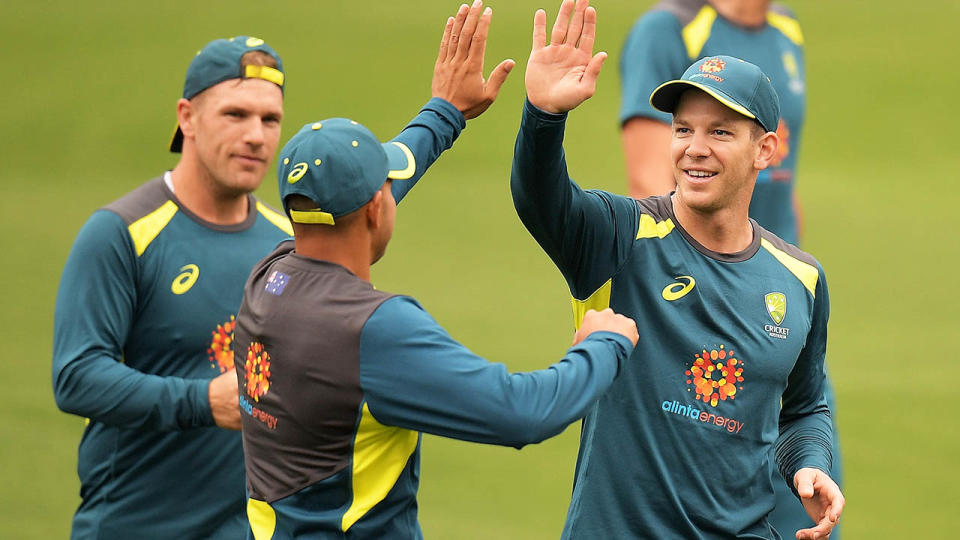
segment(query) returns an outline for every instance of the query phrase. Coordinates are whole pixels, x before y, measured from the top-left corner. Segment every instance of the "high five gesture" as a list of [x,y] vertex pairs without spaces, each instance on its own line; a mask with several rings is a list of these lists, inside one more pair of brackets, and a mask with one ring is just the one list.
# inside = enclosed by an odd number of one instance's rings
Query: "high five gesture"
[[571,110],[593,95],[602,65],[607,56],[605,52],[593,53],[597,17],[595,8],[589,7],[589,0],[564,0],[561,6],[551,34],[550,44],[546,45],[546,12],[538,9],[534,16],[533,46],[525,74],[525,84],[529,101],[540,109],[553,113],[561,113]]

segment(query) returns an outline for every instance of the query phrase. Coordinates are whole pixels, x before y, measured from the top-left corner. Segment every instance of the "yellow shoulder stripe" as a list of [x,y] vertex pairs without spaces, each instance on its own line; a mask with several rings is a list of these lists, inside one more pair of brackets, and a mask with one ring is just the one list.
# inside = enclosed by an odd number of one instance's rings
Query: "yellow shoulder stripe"
[[266,219],[290,236],[293,236],[293,229],[288,219],[283,215],[278,213],[259,201],[257,201],[256,206],[258,212]]
[[591,309],[600,311],[609,307],[612,284],[612,277],[585,300],[579,300],[572,297],[572,305],[574,318],[575,328],[579,329],[586,312]]
[[780,31],[797,46],[803,45],[804,40],[802,32],[798,21],[788,16],[772,12],[767,12],[767,23]]
[[276,515],[274,509],[266,502],[248,498],[247,511],[248,518],[255,540],[269,540],[272,538],[276,528]]
[[636,239],[649,238],[663,238],[672,232],[675,226],[671,219],[657,222],[649,215],[645,214],[641,214]]
[[682,36],[689,59],[697,59],[711,33],[712,27],[717,16],[716,10],[711,5],[704,5],[691,22],[686,25],[682,30]]
[[761,238],[761,246],[771,253],[774,257],[799,279],[815,298],[815,291],[819,276],[819,272],[816,267],[793,257],[785,252],[777,248],[770,242],[764,238]]
[[141,256],[149,245],[159,234],[166,226],[174,216],[178,210],[177,206],[173,201],[168,200],[156,210],[134,222],[127,227],[134,244],[136,251],[138,257]]
[[352,467],[352,479],[353,499],[350,507],[342,517],[341,526],[342,531],[346,531],[372,508],[385,498],[397,481],[411,456],[416,449],[419,439],[418,432],[396,427],[390,427],[380,424],[372,415],[366,402],[364,402],[354,444]]

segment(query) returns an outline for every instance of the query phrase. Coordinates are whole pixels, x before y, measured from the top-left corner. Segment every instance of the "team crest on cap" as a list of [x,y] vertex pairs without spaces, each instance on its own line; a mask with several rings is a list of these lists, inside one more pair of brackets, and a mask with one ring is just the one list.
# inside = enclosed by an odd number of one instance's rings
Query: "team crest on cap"
[[720,58],[715,57],[707,59],[699,66],[699,70],[704,73],[716,73],[722,71],[725,67],[726,63]]

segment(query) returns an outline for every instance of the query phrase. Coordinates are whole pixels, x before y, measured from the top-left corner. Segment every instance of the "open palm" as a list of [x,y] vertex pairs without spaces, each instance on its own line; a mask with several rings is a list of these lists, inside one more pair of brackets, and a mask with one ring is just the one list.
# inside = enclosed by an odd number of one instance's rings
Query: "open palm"
[[550,44],[546,45],[546,13],[542,10],[537,11],[534,18],[533,47],[526,69],[525,82],[528,98],[533,105],[548,112],[557,113],[569,111],[593,95],[602,64],[607,55],[603,51],[594,55],[592,51],[596,32],[596,10],[589,6],[589,0],[578,0],[574,6],[574,0],[564,0],[552,30]]

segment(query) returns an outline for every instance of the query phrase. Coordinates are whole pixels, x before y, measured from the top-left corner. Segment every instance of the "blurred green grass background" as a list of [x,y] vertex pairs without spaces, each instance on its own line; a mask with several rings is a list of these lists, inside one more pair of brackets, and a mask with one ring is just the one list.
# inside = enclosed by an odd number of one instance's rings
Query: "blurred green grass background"
[[[446,16],[457,10],[455,1],[324,2],[75,2],[41,0],[4,4],[0,26],[7,45],[2,90],[0,248],[5,299],[0,315],[4,400],[0,452],[0,537],[42,539],[66,537],[78,497],[76,450],[84,421],[56,410],[50,384],[52,316],[59,275],[77,230],[91,212],[176,163],[166,151],[186,67],[194,52],[210,39],[248,33],[263,38],[282,54],[288,77],[283,143],[304,123],[335,115],[356,118],[382,137],[392,137],[428,98],[435,51]],[[800,162],[799,189],[807,212],[804,248],[819,258],[828,273],[833,307],[828,358],[836,386],[846,472],[845,538],[956,538],[960,434],[952,411],[959,393],[952,367],[960,335],[960,298],[955,276],[960,263],[956,136],[958,72],[952,42],[960,4],[954,0],[920,2],[795,0],[786,3],[799,14],[807,42],[808,119]],[[478,353],[518,371],[546,366],[563,353],[573,332],[567,293],[558,272],[524,231],[512,209],[508,189],[510,160],[523,97],[522,81],[534,8],[546,7],[552,20],[558,3],[495,2],[486,68],[509,56],[519,63],[492,109],[473,122],[400,208],[396,239],[372,276],[379,288],[414,295],[452,334]],[[549,539],[559,536],[571,488],[578,430],[576,424],[554,440],[519,451],[424,437],[421,496],[421,523],[428,538]],[[599,14],[598,48],[610,52],[596,96],[571,115],[565,144],[572,174],[583,186],[625,192],[625,177],[616,119],[619,96],[616,63],[624,37],[635,18],[653,2],[595,1]],[[268,175],[258,195],[276,204],[275,179]]]

